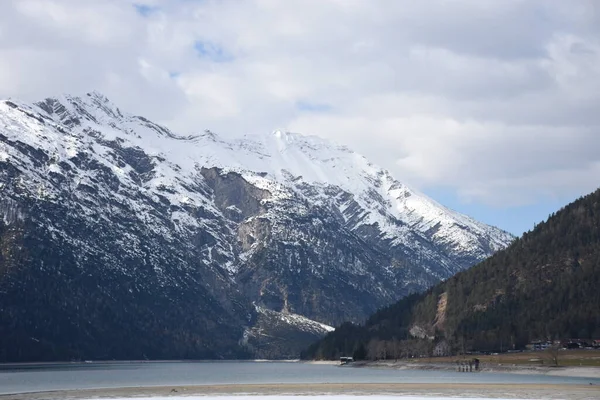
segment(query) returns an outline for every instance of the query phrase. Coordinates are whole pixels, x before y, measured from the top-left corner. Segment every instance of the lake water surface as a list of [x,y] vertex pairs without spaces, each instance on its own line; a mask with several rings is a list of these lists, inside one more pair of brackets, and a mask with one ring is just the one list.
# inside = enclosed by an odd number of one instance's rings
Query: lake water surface
[[138,362],[45,364],[41,365],[12,365],[0,366],[0,394],[7,394],[39,391],[128,387],[183,385],[256,384],[299,383],[472,383],[545,384],[592,384],[600,385],[600,379],[493,373],[465,373],[446,371],[399,370],[377,368],[359,368],[291,362],[260,362],[229,361],[225,362]]

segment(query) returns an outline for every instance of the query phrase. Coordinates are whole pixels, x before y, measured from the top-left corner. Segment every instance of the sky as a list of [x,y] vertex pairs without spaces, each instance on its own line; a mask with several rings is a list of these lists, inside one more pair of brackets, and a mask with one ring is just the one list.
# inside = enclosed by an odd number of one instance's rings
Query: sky
[[418,189],[447,206],[518,235],[530,229],[560,207],[598,187],[600,174],[600,1],[589,0],[136,0],[0,0],[0,97],[31,101],[64,93],[81,94],[97,89],[125,110],[159,122],[184,135],[209,129],[225,137],[282,130],[319,136],[347,145],[392,172],[397,179]]

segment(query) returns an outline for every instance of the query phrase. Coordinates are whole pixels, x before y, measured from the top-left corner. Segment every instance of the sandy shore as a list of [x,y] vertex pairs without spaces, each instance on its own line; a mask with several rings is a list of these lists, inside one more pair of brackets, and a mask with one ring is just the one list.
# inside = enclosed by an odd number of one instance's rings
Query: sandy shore
[[321,365],[340,365],[340,362],[338,361],[326,360],[313,360],[311,361],[298,361],[300,362],[308,364]]
[[99,399],[122,398],[151,397],[169,397],[178,398],[191,396],[248,395],[266,396],[271,395],[329,395],[334,394],[343,395],[395,395],[433,397],[472,397],[518,399],[562,399],[581,400],[600,399],[600,386],[566,385],[541,385],[487,384],[276,384],[262,384],[250,385],[177,386],[80,390],[47,392],[0,396],[0,400],[18,400]]

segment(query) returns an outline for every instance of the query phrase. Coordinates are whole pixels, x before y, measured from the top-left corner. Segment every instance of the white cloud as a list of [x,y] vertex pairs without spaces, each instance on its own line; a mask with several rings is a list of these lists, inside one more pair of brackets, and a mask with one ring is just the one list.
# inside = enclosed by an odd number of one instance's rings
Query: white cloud
[[[12,96],[32,100],[63,92],[101,91],[123,107],[186,132],[207,129],[229,135],[283,128],[328,137],[349,145],[394,171],[400,178],[422,188],[442,186],[454,189],[465,201],[492,204],[526,204],[548,196],[573,196],[596,188],[600,157],[600,10],[596,2],[585,0],[511,0],[492,2],[473,0],[442,1],[360,0],[253,0],[237,1],[197,0],[6,0],[0,3],[0,97]],[[143,16],[134,6],[148,6]]]

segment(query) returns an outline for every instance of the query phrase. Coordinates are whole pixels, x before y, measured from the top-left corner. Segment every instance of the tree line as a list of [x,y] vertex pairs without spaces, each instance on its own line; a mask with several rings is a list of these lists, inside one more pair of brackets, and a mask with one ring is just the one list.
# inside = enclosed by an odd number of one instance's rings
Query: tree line
[[539,339],[582,338],[600,338],[600,226],[600,190],[581,198],[549,216],[548,220],[537,225],[507,248],[479,264],[458,274],[420,294],[414,294],[376,312],[363,325],[344,324],[302,353],[302,357],[333,359],[343,355],[356,355],[371,359],[422,356],[430,354],[437,345],[444,343],[450,353],[455,354],[474,351],[494,352],[525,348],[527,343]]

